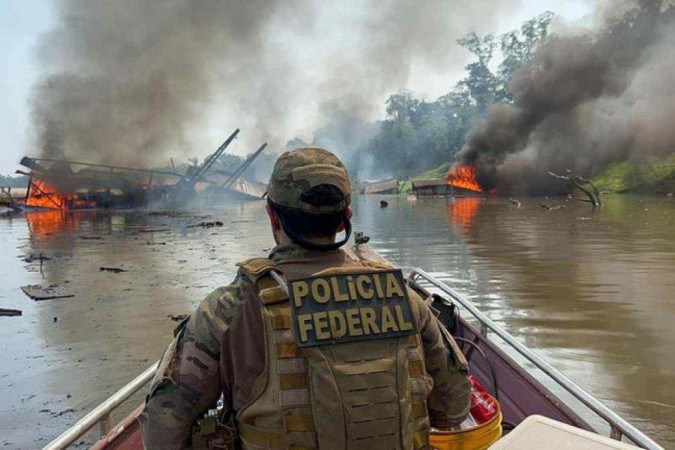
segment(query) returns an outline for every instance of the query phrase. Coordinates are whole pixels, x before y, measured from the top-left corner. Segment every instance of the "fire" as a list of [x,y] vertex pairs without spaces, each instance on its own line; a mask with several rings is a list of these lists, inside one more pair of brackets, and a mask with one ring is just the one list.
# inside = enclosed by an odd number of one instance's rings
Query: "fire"
[[477,180],[475,167],[467,165],[468,166],[462,166],[456,165],[451,168],[446,178],[447,182],[452,186],[476,192],[484,192]]
[[79,199],[76,194],[63,194],[59,192],[57,187],[42,179],[33,178],[30,183],[28,194],[26,201],[26,206],[50,209],[70,209],[91,208],[96,207],[96,203],[91,201],[83,200]]

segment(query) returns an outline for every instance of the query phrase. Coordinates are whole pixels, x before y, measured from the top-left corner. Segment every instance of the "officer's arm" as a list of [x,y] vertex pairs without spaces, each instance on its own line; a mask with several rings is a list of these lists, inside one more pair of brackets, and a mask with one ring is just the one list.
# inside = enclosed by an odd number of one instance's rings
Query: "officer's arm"
[[176,336],[163,355],[157,372],[152,382],[143,412],[140,417],[144,444],[147,449],[182,449],[189,448],[193,423],[209,409],[215,408],[221,389],[219,366],[220,346],[222,335],[227,329],[234,307],[238,303],[239,285],[237,280],[232,285],[217,289],[205,298],[190,318],[177,329]]
[[464,357],[449,333],[447,335],[451,342],[447,342],[440,329],[441,325],[425,303],[418,296],[414,295],[418,307],[420,322],[420,332],[424,347],[426,370],[433,379],[434,383],[432,391],[427,399],[427,406],[432,427],[444,429],[459,425],[466,417],[469,411],[471,386],[468,377],[468,366]]

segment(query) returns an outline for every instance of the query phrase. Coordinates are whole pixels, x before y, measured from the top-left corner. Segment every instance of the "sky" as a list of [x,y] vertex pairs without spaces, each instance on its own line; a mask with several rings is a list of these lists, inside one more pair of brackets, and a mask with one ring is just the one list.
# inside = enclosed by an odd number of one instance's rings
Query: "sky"
[[[39,153],[35,147],[36,139],[32,125],[30,99],[34,92],[34,87],[43,74],[38,51],[39,43],[46,33],[56,26],[57,15],[54,0],[0,0],[0,55],[0,96],[4,106],[0,111],[0,174],[12,174],[19,166],[19,161],[23,155],[35,156]],[[588,22],[594,11],[595,3],[591,0],[521,0],[520,6],[498,17],[495,33],[501,33],[516,28],[524,21],[549,9],[568,22]],[[440,74],[421,66],[412,68],[407,84],[399,88],[409,90],[420,96],[432,100],[449,91],[450,87],[464,75],[461,70]],[[236,149],[244,154],[250,149]]]

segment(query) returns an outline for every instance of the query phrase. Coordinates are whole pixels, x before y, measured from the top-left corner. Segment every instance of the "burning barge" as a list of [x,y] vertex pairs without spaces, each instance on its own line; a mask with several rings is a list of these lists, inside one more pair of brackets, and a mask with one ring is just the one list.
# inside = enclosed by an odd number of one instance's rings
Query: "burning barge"
[[16,173],[27,176],[29,180],[26,192],[22,199],[16,199],[7,191],[8,202],[6,206],[16,210],[71,210],[105,208],[170,207],[175,208],[188,204],[192,205],[201,203],[216,204],[231,201],[259,200],[265,192],[265,184],[243,180],[242,175],[264,150],[267,144],[263,145],[231,173],[213,169],[215,164],[239,133],[237,128],[217,150],[206,158],[203,163],[184,174],[178,173],[173,165],[171,171],[138,168],[43,158],[23,157],[20,163],[30,171],[17,170]]

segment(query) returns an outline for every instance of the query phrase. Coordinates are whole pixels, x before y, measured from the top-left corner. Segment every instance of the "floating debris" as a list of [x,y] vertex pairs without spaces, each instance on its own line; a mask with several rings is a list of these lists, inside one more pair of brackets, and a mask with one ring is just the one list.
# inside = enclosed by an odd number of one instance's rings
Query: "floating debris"
[[38,412],[43,413],[49,414],[52,417],[60,417],[66,414],[71,414],[76,412],[76,410],[72,408],[70,408],[60,411],[53,411],[50,409],[43,409]]
[[521,202],[512,198],[508,198],[508,201],[512,204],[519,208],[521,207]]
[[168,317],[173,321],[180,322],[184,320],[189,317],[189,314],[184,314],[174,315],[170,314],[166,316]]
[[22,286],[21,288],[24,293],[32,299],[37,301],[50,299],[74,297],[74,293],[66,288],[53,284],[48,285],[32,285]]
[[143,228],[143,229],[138,230],[138,233],[153,233],[168,232],[172,230],[165,228],[147,229]]
[[0,308],[0,316],[19,316],[23,315],[21,310],[14,309]]
[[38,261],[42,262],[43,261],[47,261],[51,260],[51,258],[46,256],[42,253],[37,254],[35,253],[31,253],[31,254],[24,258],[24,261],[29,263],[31,262]]
[[388,201],[382,200],[380,202],[380,207],[383,208],[388,207],[389,205]]
[[209,222],[201,222],[197,224],[194,224],[188,225],[184,228],[204,227],[202,228],[221,227],[224,225],[222,221],[211,221]]
[[108,272],[117,273],[127,272],[127,270],[119,268],[111,267],[100,267],[99,270]]

